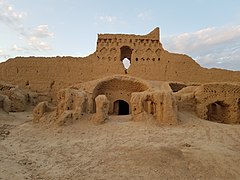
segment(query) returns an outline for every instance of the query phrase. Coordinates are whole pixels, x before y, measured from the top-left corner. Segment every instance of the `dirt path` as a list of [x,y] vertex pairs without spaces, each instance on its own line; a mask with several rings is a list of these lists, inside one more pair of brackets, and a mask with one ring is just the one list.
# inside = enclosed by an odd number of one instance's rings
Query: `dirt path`
[[121,117],[115,116],[111,117],[109,122],[96,126],[87,121],[80,121],[73,125],[61,128],[48,127],[42,124],[31,124],[31,113],[11,114],[11,119],[8,121],[2,118],[0,122],[0,130],[8,132],[0,141],[0,179],[9,179],[13,180],[30,179],[118,179],[228,179],[240,179],[240,173],[239,169],[240,161],[240,126],[236,125],[229,125],[214,123],[198,119],[193,114],[183,113],[178,114],[183,123],[178,126],[158,127],[148,122],[135,122],[129,121],[130,116]]

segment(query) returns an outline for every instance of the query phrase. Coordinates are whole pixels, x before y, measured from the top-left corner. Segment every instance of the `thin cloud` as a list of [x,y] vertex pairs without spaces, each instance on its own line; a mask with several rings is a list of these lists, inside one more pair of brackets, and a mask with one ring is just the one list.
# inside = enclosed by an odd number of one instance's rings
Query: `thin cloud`
[[29,47],[31,47],[30,50],[39,51],[45,51],[53,49],[47,44],[48,43],[42,41],[38,38],[35,36],[33,36],[29,38],[28,41]]
[[21,45],[14,44],[10,50],[10,51],[19,52],[17,53],[22,52],[31,54],[35,52],[42,51],[47,51],[52,49],[45,40],[44,42],[43,39],[51,38],[54,37],[54,33],[50,32],[49,29],[48,25],[40,25],[32,29],[28,27],[24,27],[22,22],[27,14],[26,12],[19,12],[15,11],[11,5],[7,4],[4,0],[0,0],[0,22],[1,22],[17,32],[25,41],[25,45]]
[[99,21],[107,23],[112,23],[116,21],[117,19],[117,17],[115,16],[99,16],[98,19]]
[[27,53],[30,54],[30,53],[39,52],[45,51],[52,50],[52,47],[47,43],[34,36],[32,36],[27,39],[27,45],[25,46],[19,46],[16,44],[13,45],[11,49],[11,51]]
[[17,44],[14,44],[11,50],[14,51],[23,51],[24,49],[20,47],[19,48]]
[[[167,49],[174,52],[182,53],[191,55],[194,58],[202,65],[208,67],[214,67],[231,69],[236,70],[240,70],[240,61],[239,63],[240,55],[240,24],[235,26],[225,27],[211,27],[194,32],[189,33],[185,33],[173,36],[163,38],[164,43]],[[231,65],[234,64],[234,66]]]
[[236,26],[228,27],[223,27],[219,28],[213,27],[200,30],[195,32],[187,33],[179,34],[181,35],[172,36],[165,38],[168,48],[181,52],[183,51],[188,52],[192,52],[196,50],[199,51],[199,48],[200,49],[204,50],[214,46],[224,44],[230,42],[230,43],[237,40],[235,39],[240,39],[240,25]]
[[203,66],[210,67],[224,68],[234,70],[240,70],[240,61],[239,63],[240,55],[240,47],[236,47],[233,45],[227,45],[230,47],[223,48],[219,48],[215,49],[212,53],[206,53],[204,54],[202,53],[198,56],[194,58],[198,60]]
[[54,35],[54,33],[50,32],[48,26],[49,25],[41,25],[37,26],[34,30],[33,28],[32,36],[36,37],[41,38],[53,37]]
[[1,11],[0,15],[0,19],[6,23],[10,24],[16,22],[18,22],[27,14],[23,12],[18,12],[13,10],[13,7],[5,2],[3,1],[5,0],[0,0],[0,5],[1,5],[0,7]]
[[145,20],[150,20],[152,16],[151,15],[151,11],[150,10],[146,10],[148,11],[141,12],[137,14],[137,16],[139,19],[144,21]]
[[0,49],[0,61],[3,60],[8,59],[10,56],[2,49]]
[[19,12],[15,11],[11,5],[7,4],[4,0],[0,0],[0,22],[8,26],[16,31],[20,32],[19,33],[24,35],[25,33],[23,27],[21,23],[21,20],[26,16],[26,12]]

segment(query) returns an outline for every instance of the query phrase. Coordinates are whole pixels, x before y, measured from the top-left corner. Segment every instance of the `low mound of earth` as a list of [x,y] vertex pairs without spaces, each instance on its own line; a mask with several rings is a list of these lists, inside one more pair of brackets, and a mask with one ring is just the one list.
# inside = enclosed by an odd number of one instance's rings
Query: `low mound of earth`
[[239,125],[231,125],[215,123],[197,118],[195,115],[187,112],[179,112],[179,118],[182,123],[176,126],[157,126],[149,120],[138,122],[130,121],[131,116],[111,116],[107,123],[100,125],[94,125],[89,121],[83,120],[71,125],[64,127],[50,127],[41,123],[37,124],[32,123],[32,113],[30,112],[7,114],[1,111],[0,116],[0,179],[9,179],[13,180],[30,179],[45,179],[49,180],[70,179],[240,179],[240,173],[239,169],[240,159],[240,136]]

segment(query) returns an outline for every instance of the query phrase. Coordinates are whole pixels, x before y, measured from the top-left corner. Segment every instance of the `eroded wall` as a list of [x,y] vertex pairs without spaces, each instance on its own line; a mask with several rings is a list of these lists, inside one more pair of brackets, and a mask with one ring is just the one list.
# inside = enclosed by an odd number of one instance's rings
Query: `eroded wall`
[[196,103],[197,101],[196,111],[199,117],[201,118],[219,122],[227,123],[231,124],[240,123],[240,108],[239,104],[240,100],[240,86],[236,84],[218,83],[213,83],[211,84],[205,84],[198,88],[195,93]]
[[110,79],[103,80],[102,82],[98,83],[96,87],[94,88],[92,96],[94,100],[98,95],[104,95],[108,98],[109,102],[109,113],[112,114],[113,114],[114,110],[114,102],[118,100],[123,100],[126,102],[130,105],[130,107],[129,111],[131,112],[131,107],[130,103],[131,95],[133,92],[141,92],[146,90],[150,87],[144,82],[138,81],[130,77],[124,76],[119,76],[121,77],[117,77]]
[[[57,103],[56,107],[52,107],[46,102],[42,102],[37,105],[34,110],[34,122],[47,122],[60,125],[66,125],[77,120],[86,119],[90,119],[93,123],[98,124],[104,123],[109,119],[109,115],[115,114],[120,115],[131,115],[133,121],[137,121],[151,118],[156,125],[167,124],[178,124],[176,100],[170,88],[167,83],[164,83],[160,86],[155,86],[155,84],[149,83],[146,81],[125,75],[121,76],[108,77],[84,83],[60,90],[57,94]],[[127,104],[121,106],[113,103],[117,100],[123,101]],[[118,113],[113,112],[113,107],[118,108]],[[128,112],[126,113],[120,114],[124,108]]]
[[[84,82],[117,74],[126,74],[121,60],[126,57],[130,58],[131,64],[130,68],[127,71],[128,75],[148,80],[167,81],[175,81],[189,83],[228,82],[240,82],[240,72],[236,72],[217,69],[206,69],[199,66],[193,59],[186,55],[170,53],[163,49],[160,41],[159,32],[159,28],[144,36],[137,35],[101,34],[98,37],[96,52],[84,58],[62,57],[43,58],[37,57],[15,58],[0,64],[0,80],[27,88],[33,91],[46,92],[53,94],[60,89],[76,83]],[[131,51],[130,57],[128,51]]]

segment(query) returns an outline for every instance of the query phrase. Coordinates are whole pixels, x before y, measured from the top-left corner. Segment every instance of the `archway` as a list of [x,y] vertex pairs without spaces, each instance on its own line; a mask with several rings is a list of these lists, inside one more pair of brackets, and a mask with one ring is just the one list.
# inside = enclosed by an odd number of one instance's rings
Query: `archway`
[[125,58],[129,59],[131,62],[132,49],[128,46],[123,46],[120,48],[121,54],[120,61],[121,59],[121,61]]
[[[89,106],[92,107],[91,112],[94,113],[96,112],[96,105],[95,98],[99,95],[106,95],[106,96],[110,102],[109,113],[110,114],[119,114],[114,112],[114,102],[117,100],[123,100],[129,103],[131,98],[131,94],[134,92],[141,92],[145,91],[150,88],[149,84],[148,84],[144,81],[128,76],[121,76],[117,75],[112,77],[112,76],[105,78],[97,83],[94,88],[92,94],[92,105]],[[129,113],[131,113],[131,104],[129,104]]]
[[207,119],[214,122],[225,123],[229,122],[228,121],[228,109],[229,105],[228,105],[222,101],[217,101],[213,103],[212,103],[207,106],[208,111],[207,112]]
[[121,115],[128,115],[129,113],[129,105],[126,101],[122,100],[118,100],[114,102],[114,114]]
[[120,59],[122,62],[125,69],[125,73],[127,74],[127,70],[128,70],[131,64],[132,49],[128,46],[122,46],[120,49],[121,53],[120,55]]

